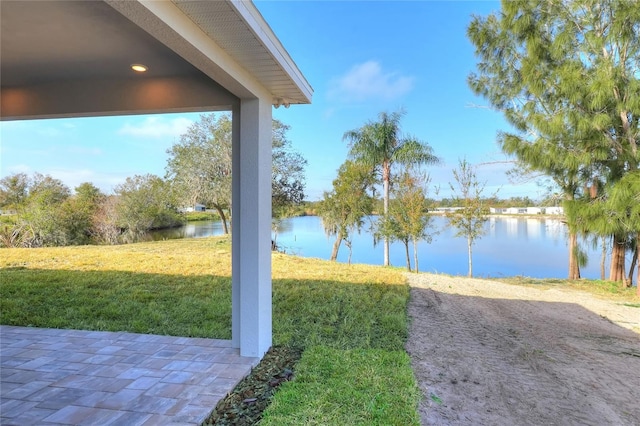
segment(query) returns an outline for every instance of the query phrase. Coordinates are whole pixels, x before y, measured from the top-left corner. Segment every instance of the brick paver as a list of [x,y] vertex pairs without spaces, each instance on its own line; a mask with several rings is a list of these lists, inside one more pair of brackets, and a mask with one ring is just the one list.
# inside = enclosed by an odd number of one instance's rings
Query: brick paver
[[217,404],[258,362],[258,358],[241,357],[238,350],[231,347],[231,342],[223,340],[149,335],[120,332],[105,332],[0,326],[0,425],[66,425],[201,424]]

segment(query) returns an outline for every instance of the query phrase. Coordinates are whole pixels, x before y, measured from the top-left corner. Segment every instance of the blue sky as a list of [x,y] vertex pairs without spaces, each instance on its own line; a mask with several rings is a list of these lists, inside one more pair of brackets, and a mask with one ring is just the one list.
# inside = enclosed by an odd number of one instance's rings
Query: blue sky
[[[406,114],[401,124],[404,132],[430,144],[444,164],[429,169],[434,184],[441,187],[440,196],[449,196],[448,183],[453,180],[451,171],[462,156],[476,166],[479,180],[487,182],[486,195],[499,190],[499,197],[522,196],[541,197],[542,193],[535,185],[511,185],[504,172],[511,166],[501,162],[506,159],[495,142],[497,131],[509,129],[500,114],[485,107],[485,100],[473,96],[465,80],[476,64],[471,43],[466,39],[466,28],[473,14],[486,15],[499,8],[499,2],[479,1],[319,1],[256,1],[256,5],[314,89],[313,104],[274,109],[274,117],[291,126],[289,137],[295,147],[307,160],[307,199],[318,200],[330,188],[338,167],[346,159],[348,148],[342,137],[345,131],[358,128],[384,111],[391,112],[403,108]],[[163,176],[167,158],[166,151],[200,114],[169,114],[165,115],[19,121],[0,123],[0,178],[17,172],[50,174],[72,188],[83,182],[92,182],[108,193],[128,176],[149,173]]]

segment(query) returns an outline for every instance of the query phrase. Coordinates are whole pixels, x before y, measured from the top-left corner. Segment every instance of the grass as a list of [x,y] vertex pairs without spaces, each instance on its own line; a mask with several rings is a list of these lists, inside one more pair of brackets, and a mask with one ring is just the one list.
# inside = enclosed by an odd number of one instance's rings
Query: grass
[[578,280],[556,279],[541,279],[518,276],[507,278],[490,278],[493,280],[504,282],[511,284],[528,286],[547,289],[552,288],[568,288],[589,293],[598,296],[611,300],[622,302],[627,302],[633,305],[640,301],[640,296],[637,292],[637,287],[623,287],[621,283],[601,280],[590,280],[584,279]]
[[[282,385],[266,414],[265,424],[352,424],[418,425],[416,410],[419,395],[404,347],[407,331],[406,307],[409,291],[400,270],[360,265],[349,265],[273,254],[273,318],[274,344],[298,349],[303,352],[294,380]],[[118,331],[230,339],[231,315],[230,243],[226,238],[161,241],[118,246],[93,246],[33,249],[0,249],[0,323],[28,326]]]
[[283,384],[273,402],[267,409],[260,424],[264,426],[305,425],[405,425],[418,424],[419,420],[415,410],[410,407],[418,402],[419,395],[410,366],[409,356],[401,351],[393,351],[369,349],[338,350],[332,348],[316,346],[305,351],[296,370],[296,380]]

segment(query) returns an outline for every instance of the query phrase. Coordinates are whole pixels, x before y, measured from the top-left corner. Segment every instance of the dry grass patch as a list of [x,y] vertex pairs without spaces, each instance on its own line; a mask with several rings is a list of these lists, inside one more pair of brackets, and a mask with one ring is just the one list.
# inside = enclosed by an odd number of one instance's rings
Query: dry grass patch
[[503,282],[516,285],[520,285],[544,289],[548,289],[555,288],[560,289],[567,288],[592,294],[608,300],[631,303],[632,304],[640,302],[640,296],[637,292],[637,288],[633,287],[629,288],[623,287],[621,283],[610,281],[585,279],[575,280],[560,279],[550,278],[544,279],[516,276],[517,277],[499,278],[492,278],[492,280]]

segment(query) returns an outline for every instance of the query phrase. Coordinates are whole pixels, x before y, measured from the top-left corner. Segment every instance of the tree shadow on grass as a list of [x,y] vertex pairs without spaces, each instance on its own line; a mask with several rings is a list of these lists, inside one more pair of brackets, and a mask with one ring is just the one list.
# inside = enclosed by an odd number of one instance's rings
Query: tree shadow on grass
[[[0,290],[0,323],[8,325],[109,331],[125,331],[137,333],[225,339],[231,339],[231,277],[209,275],[188,275],[135,273],[126,271],[79,271],[11,268],[0,270],[0,278],[3,284]],[[408,290],[406,286],[336,282],[328,280],[305,280],[279,279],[273,281],[273,322],[274,344],[303,349],[310,346],[322,345],[338,349],[373,348],[379,349],[402,350],[406,336],[406,305]]]
[[[273,319],[274,345],[311,354],[323,354],[318,360],[312,357],[305,365],[317,365],[323,373],[313,374],[293,392],[308,401],[318,401],[317,392],[324,393],[326,402],[343,407],[354,417],[367,416],[373,418],[391,416],[415,419],[416,390],[404,347],[407,331],[406,305],[408,298],[408,286],[395,285],[351,283],[326,279],[275,279],[273,283]],[[3,285],[0,291],[0,323],[24,326],[130,332],[167,335],[229,339],[231,326],[231,280],[229,276],[156,274],[115,271],[76,271],[15,268],[0,270]],[[273,391],[272,382],[283,374],[281,370],[266,374],[262,364],[225,399],[216,415],[223,418],[231,412],[234,416],[229,424],[239,424],[239,412],[247,424],[254,424],[260,418],[267,401],[255,410],[248,410],[244,402],[249,392],[256,400],[269,399]],[[351,397],[345,400],[342,387],[351,388],[353,381],[364,374],[379,387],[360,391],[362,401],[379,401],[350,409]],[[359,370],[349,368],[353,376],[344,377],[340,370],[334,374],[325,374],[325,368],[333,364],[339,357],[346,366],[350,362],[360,366]],[[324,389],[336,387],[333,393],[325,394]],[[392,405],[395,411],[389,414],[387,407]],[[396,383],[399,374],[405,379]],[[414,420],[402,424],[417,424]],[[306,410],[295,404],[295,409]],[[317,411],[312,405],[309,412]]]

